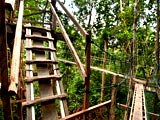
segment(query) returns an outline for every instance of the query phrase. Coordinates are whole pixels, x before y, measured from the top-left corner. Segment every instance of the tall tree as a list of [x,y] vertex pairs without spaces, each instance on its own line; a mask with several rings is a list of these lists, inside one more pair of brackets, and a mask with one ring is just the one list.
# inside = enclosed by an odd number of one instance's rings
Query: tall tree
[[[132,56],[131,67],[131,79],[129,81],[129,89],[127,97],[127,106],[129,106],[130,102],[131,95],[131,91],[132,87],[131,88],[132,84],[132,79],[133,81],[132,77],[133,78],[137,75],[135,73],[136,69],[134,68],[136,68],[136,64],[137,52],[137,42],[136,38],[137,24],[137,14],[138,4],[139,0],[135,0],[134,11],[133,16],[134,14],[133,25],[133,34],[132,47],[131,52]],[[126,110],[125,113],[124,119],[127,120],[128,118],[128,110]]]

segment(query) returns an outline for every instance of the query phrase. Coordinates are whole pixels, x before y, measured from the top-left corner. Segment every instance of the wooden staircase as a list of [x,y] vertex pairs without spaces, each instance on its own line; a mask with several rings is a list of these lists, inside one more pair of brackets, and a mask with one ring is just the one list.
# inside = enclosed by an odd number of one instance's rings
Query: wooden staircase
[[[58,118],[62,118],[69,114],[66,99],[67,95],[64,92],[64,91],[59,70],[58,63],[56,56],[56,50],[54,46],[54,38],[52,38],[50,30],[41,28],[32,27],[28,24],[26,27],[26,78],[26,102],[23,103],[24,106],[26,106],[26,116],[27,120],[35,120],[35,110],[34,106],[38,104],[40,105],[41,111],[41,119],[50,120],[57,120]],[[60,114],[58,114],[58,111],[56,106],[57,104],[56,100],[59,99]],[[38,84],[38,92],[40,93],[35,93],[35,86],[37,86]]]

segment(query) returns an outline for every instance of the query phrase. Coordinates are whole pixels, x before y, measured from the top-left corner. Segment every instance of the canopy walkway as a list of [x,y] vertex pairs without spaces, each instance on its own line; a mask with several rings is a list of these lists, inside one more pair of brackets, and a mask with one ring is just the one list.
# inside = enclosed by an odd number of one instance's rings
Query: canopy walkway
[[[9,103],[12,104],[18,104],[18,112],[19,120],[25,119],[28,120],[35,120],[37,115],[39,119],[50,120],[56,120],[60,119],[64,120],[75,119],[89,119],[89,113],[95,110],[110,106],[109,119],[114,120],[115,119],[115,115],[114,111],[117,91],[116,86],[119,77],[124,78],[127,76],[120,74],[116,73],[98,67],[90,66],[90,49],[91,45],[90,38],[91,37],[90,33],[85,31],[82,27],[74,18],[65,7],[59,0],[56,1],[64,10],[70,19],[71,19],[86,41],[86,61],[85,65],[81,63],[80,59],[72,43],[61,22],[59,18],[55,9],[55,0],[51,1],[48,1],[54,18],[52,22],[51,20],[52,25],[49,29],[33,26],[29,23],[24,26],[23,23],[24,1],[20,0],[18,18],[16,27],[15,32],[14,42],[12,54],[12,59],[10,77],[10,82],[8,90],[8,94],[12,96],[16,94],[16,100]],[[85,84],[85,91],[90,91],[90,82],[89,77],[90,73],[90,69],[101,71],[113,75],[113,80],[112,95],[110,100],[104,102],[94,106],[89,107],[89,93],[85,92],[84,95],[83,109],[81,111],[71,114],[69,113],[67,103],[67,94],[64,90],[61,78],[62,78],[59,68],[58,64],[59,60],[63,62],[77,65]],[[128,114],[130,114],[128,118],[130,120],[147,120],[147,112],[145,104],[145,99],[144,90],[146,82],[136,78],[128,77],[127,80],[132,79],[134,86],[134,92],[132,100],[132,105],[131,107],[118,104],[116,105],[129,110]],[[57,24],[61,31],[63,37],[73,57],[75,62],[69,61],[62,59],[57,59],[56,54],[56,35],[57,34],[53,33]],[[21,60],[23,43],[22,42],[22,38],[25,39],[25,51],[26,55],[25,64],[25,81],[20,76],[22,72],[20,66],[23,62]],[[10,8],[11,12],[14,8],[15,0],[6,1],[6,5]],[[36,105],[40,106],[40,115],[37,113],[35,113]],[[35,95],[35,88],[38,83],[38,96]],[[7,97],[3,99],[3,103],[8,99]],[[159,115],[152,115],[158,119]],[[2,83],[2,88],[4,87],[4,83]],[[8,112],[3,115],[7,116]],[[12,107],[9,104],[8,107]]]

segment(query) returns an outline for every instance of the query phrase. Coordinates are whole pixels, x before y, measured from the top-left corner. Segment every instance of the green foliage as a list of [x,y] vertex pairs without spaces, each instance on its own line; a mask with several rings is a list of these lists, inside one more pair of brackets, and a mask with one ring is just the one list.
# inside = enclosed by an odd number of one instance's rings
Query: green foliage
[[[131,48],[133,36],[133,14],[134,0],[126,0],[123,4],[123,11],[120,10],[120,5],[119,0],[98,0],[100,1],[92,0],[72,0],[72,5],[77,7],[78,11],[74,12],[74,14],[80,23],[88,30],[88,23],[91,10],[92,6],[95,11],[95,16],[92,16],[92,20],[94,18],[93,24],[91,24],[92,37],[91,56],[91,66],[103,67],[103,58],[105,54],[107,58],[105,68],[108,70],[128,76],[131,68],[132,54]],[[136,36],[137,41],[136,72],[136,76],[143,79],[147,79],[146,78],[154,68],[155,56],[154,50],[155,42],[155,4],[154,0],[150,0],[147,4],[147,0],[139,1],[138,14]],[[69,110],[71,113],[77,111],[82,108],[83,102],[84,86],[84,82],[82,77],[77,67],[73,65],[60,62],[59,64],[61,72],[63,76],[62,78],[65,90],[68,95],[68,100]],[[84,38],[80,35],[75,26],[71,24],[68,18],[65,14],[60,11],[58,11],[59,16],[74,46],[79,56],[82,63],[85,63],[85,54],[86,42]],[[100,103],[100,93],[101,89],[102,73],[92,70],[90,76],[90,99],[89,97],[90,106]],[[69,50],[68,47],[64,41],[58,41],[57,46],[57,54],[58,58],[68,59],[66,60],[75,61]],[[128,81],[120,79],[119,81],[124,81],[121,85],[118,86],[117,99],[116,103],[121,103],[125,104],[128,90]],[[156,109],[159,114],[159,108],[154,108],[156,105],[159,106],[160,102],[157,97],[153,94],[146,92],[146,96],[148,111],[153,111],[154,113]],[[31,7],[40,9],[44,9],[46,5],[46,0],[37,1],[29,0],[25,0],[25,7]],[[112,76],[106,73],[105,100],[110,100],[111,94]],[[43,15],[38,13],[37,15],[26,17],[26,19],[34,20],[38,21],[42,21]],[[116,117],[118,120],[123,118],[124,111],[117,108],[115,109]],[[24,15],[31,14],[35,13],[37,11],[24,9]],[[107,51],[104,50],[104,40],[108,41]],[[37,117],[40,113],[39,106],[36,106]],[[57,34],[61,32],[58,27],[56,30]],[[47,17],[46,20],[49,21],[50,17]],[[37,88],[36,95],[39,95]],[[38,83],[34,85],[38,88]],[[51,16],[48,13],[47,16]],[[154,102],[157,101],[157,104]]]

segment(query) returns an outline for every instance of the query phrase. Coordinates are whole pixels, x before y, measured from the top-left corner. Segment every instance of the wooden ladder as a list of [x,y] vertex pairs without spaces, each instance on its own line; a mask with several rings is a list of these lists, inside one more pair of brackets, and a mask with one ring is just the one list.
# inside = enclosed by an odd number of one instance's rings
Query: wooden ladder
[[[26,28],[26,102],[22,105],[26,106],[26,116],[27,120],[32,120],[39,119],[35,117],[36,115],[34,106],[36,105],[40,105],[40,109],[41,117],[40,119],[47,120],[56,120],[64,117],[69,114],[68,113],[68,109],[66,99],[67,95],[64,92],[63,86],[62,84],[60,72],[58,66],[58,62],[56,56],[56,50],[53,44],[54,40],[51,36],[51,31],[46,29],[33,27],[31,25],[27,25]],[[57,114],[59,113],[56,106],[57,104],[56,100],[59,99],[60,113],[61,114]],[[35,86],[38,86],[38,93],[35,94]],[[36,94],[40,94],[37,97]]]

